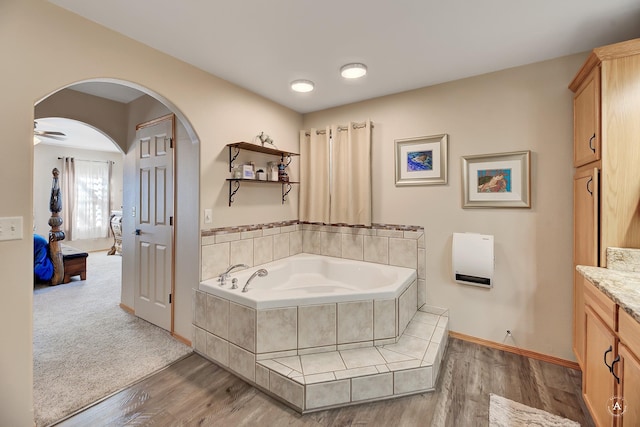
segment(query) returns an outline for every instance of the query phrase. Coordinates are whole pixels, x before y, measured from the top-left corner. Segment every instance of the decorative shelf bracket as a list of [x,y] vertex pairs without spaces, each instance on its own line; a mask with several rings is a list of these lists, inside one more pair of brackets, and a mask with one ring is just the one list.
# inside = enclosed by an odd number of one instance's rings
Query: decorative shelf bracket
[[[230,145],[229,146],[229,172],[232,172],[233,168],[233,163],[240,153],[240,149],[238,146]],[[232,153],[235,148],[235,154]]]
[[[291,164],[293,156],[299,156],[298,153],[289,152],[277,149],[245,142],[236,142],[227,145],[229,152],[229,172],[233,172],[233,163],[238,157],[241,151],[244,150],[261,153],[274,156],[279,156],[283,164],[287,167]],[[240,182],[247,182],[252,184],[281,184],[282,192],[282,205],[287,201],[287,196],[292,190],[292,184],[299,184],[299,182],[291,181],[286,182],[280,181],[270,181],[250,179],[240,178],[228,178],[229,186],[229,190],[228,205],[230,206],[234,203],[234,198],[240,187]]]
[[233,196],[237,193],[240,187],[240,183],[239,180],[229,180],[229,193],[228,206],[230,207],[232,204],[234,200],[233,201]]
[[282,183],[282,204],[284,204],[286,200],[286,197],[292,189],[293,188],[291,184],[287,182],[286,183]]

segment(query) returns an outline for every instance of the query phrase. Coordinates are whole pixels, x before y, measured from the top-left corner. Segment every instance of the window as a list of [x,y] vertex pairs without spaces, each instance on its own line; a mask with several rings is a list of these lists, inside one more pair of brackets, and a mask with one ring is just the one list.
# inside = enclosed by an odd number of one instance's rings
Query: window
[[108,237],[109,229],[110,197],[110,162],[100,161],[91,161],[75,160],[75,180],[74,187],[75,199],[72,222],[72,235],[74,240],[100,238]]

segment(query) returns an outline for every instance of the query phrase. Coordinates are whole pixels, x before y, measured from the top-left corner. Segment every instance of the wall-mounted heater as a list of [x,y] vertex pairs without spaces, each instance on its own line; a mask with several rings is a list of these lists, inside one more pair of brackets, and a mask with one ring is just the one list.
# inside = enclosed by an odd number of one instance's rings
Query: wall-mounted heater
[[452,263],[454,280],[459,283],[488,288],[493,287],[494,261],[494,237],[491,235],[485,235],[473,233],[453,233],[452,256]]

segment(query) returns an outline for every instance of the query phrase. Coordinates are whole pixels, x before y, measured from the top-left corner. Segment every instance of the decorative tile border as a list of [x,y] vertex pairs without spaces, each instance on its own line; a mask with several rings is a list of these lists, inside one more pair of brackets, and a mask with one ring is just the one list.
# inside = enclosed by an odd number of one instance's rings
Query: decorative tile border
[[218,228],[214,228],[207,230],[201,230],[201,237],[204,237],[220,235],[250,231],[259,230],[270,229],[274,228],[300,224],[300,221],[296,220],[291,220],[287,221],[275,222],[269,223],[248,225],[234,226],[224,227]]

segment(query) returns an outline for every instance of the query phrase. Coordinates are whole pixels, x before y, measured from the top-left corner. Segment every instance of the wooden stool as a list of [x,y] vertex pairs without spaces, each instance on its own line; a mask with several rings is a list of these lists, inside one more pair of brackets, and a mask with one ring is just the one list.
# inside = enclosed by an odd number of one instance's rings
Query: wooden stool
[[63,283],[68,283],[71,281],[71,277],[79,275],[81,280],[86,280],[86,258],[88,257],[88,253],[87,253],[66,245],[61,245],[61,248],[63,256],[64,274]]

